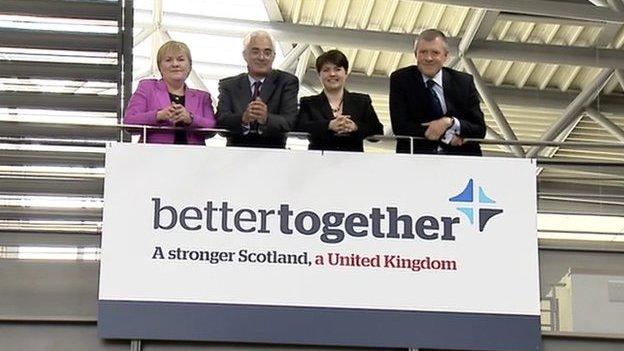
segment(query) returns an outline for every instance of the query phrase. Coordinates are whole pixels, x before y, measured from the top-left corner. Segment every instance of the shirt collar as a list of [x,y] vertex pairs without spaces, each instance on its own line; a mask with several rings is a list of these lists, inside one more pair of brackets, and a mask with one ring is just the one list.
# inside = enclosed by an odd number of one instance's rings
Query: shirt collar
[[260,79],[255,79],[250,75],[248,73],[248,77],[250,84],[250,86],[254,86],[253,85],[256,81],[260,81],[263,84],[266,78],[267,77],[264,77]]
[[443,70],[441,68],[436,75],[432,78],[427,77],[427,76],[422,73],[421,74],[423,81],[425,84],[426,86],[426,82],[431,79],[439,86],[443,88],[443,83],[442,74]]

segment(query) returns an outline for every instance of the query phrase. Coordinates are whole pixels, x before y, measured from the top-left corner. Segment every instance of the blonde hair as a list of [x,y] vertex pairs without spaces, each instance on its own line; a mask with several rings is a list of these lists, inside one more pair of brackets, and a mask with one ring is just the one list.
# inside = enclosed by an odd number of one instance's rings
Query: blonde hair
[[186,44],[182,42],[174,41],[168,41],[161,46],[158,51],[156,57],[159,70],[161,69],[160,65],[165,55],[169,52],[175,52],[173,53],[181,52],[187,56],[189,62],[189,66],[192,67],[192,59],[191,55],[190,50]]

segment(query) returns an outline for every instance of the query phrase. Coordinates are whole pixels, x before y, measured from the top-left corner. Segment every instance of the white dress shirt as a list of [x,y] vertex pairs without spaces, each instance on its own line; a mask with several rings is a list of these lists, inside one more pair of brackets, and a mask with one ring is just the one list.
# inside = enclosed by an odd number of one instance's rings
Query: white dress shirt
[[[422,78],[426,88],[428,80],[433,80],[435,83],[432,88],[434,92],[437,96],[441,104],[442,110],[445,116],[447,112],[447,108],[444,95],[444,90],[442,75],[444,70],[440,70],[433,78],[429,78],[429,77],[421,73]],[[450,143],[454,135],[459,135],[460,131],[460,123],[458,119],[452,116],[448,116],[453,119],[453,124],[445,133],[442,137],[440,141],[446,144]]]

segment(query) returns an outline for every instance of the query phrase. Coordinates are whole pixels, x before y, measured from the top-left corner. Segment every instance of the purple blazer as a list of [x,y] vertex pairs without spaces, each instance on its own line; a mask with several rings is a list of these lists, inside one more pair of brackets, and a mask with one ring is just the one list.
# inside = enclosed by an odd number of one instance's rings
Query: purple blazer
[[[171,101],[168,92],[166,84],[163,80],[149,79],[145,79],[140,81],[137,89],[131,97],[124,114],[124,124],[156,126],[174,126],[170,121],[158,121],[156,118],[157,111],[171,105]],[[216,124],[211,98],[209,92],[185,87],[185,108],[194,115],[193,122],[188,126],[187,135],[188,144],[203,144],[206,137],[205,133],[203,134],[193,133],[192,129],[199,128],[214,128]],[[173,144],[175,135],[174,130],[152,131],[147,130],[147,143],[156,143]]]

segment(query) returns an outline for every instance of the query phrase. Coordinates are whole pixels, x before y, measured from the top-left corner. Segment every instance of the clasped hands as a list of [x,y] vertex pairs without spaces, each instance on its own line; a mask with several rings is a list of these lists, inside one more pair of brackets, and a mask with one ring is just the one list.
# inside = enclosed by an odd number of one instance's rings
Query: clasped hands
[[267,106],[259,97],[249,103],[247,107],[242,116],[242,124],[249,124],[253,122],[256,122],[264,126],[267,122],[268,116],[268,111]]
[[355,122],[351,120],[351,116],[347,115],[339,115],[332,119],[329,123],[329,127],[328,125],[329,130],[333,131],[338,134],[346,134],[351,133],[357,131],[358,128]]
[[[424,135],[428,140],[437,141],[444,136],[445,132],[453,125],[454,121],[451,117],[444,116],[444,117],[425,123],[420,124],[427,127]],[[464,139],[458,135],[454,135],[449,143],[449,144],[453,146],[460,146],[464,144]]]
[[193,119],[190,113],[182,104],[172,103],[171,105],[158,111],[156,115],[157,120],[162,121],[169,120],[174,126],[179,122],[183,122],[184,124],[189,125],[192,123]]

